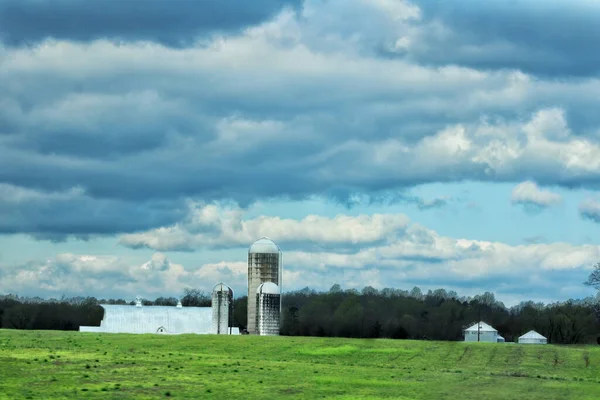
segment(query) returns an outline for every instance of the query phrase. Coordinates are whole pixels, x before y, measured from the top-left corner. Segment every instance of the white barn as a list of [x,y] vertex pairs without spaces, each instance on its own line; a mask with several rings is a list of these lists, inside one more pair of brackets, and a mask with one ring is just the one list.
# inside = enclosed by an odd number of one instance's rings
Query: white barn
[[537,332],[533,330],[532,330],[518,338],[518,343],[521,344],[547,344],[547,338]]
[[[99,305],[104,309],[104,316],[99,326],[80,326],[79,332],[121,333],[144,334],[150,333],[157,334],[213,334],[213,307],[182,307],[181,302],[174,306],[142,306],[141,299],[137,299],[136,305],[111,305],[103,304]],[[231,334],[239,334],[239,328],[231,328]]]
[[80,332],[130,333],[143,334],[148,333],[171,334],[184,334],[189,333],[204,334],[212,333],[212,307],[206,307],[140,306],[124,305],[100,305],[104,310],[104,316],[99,326],[80,326]]
[[498,343],[498,331],[489,325],[481,321],[476,323],[469,327],[464,330],[464,342],[485,342]]

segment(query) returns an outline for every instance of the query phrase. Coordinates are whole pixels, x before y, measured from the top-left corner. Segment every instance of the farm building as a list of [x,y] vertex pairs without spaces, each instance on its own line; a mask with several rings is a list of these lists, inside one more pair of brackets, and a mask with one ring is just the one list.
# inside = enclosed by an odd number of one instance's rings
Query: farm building
[[498,331],[489,325],[481,321],[476,323],[469,327],[464,330],[464,342],[485,342],[498,343]]
[[518,338],[518,343],[521,344],[547,344],[547,338],[537,332],[533,330],[532,330]]
[[[142,306],[141,298],[136,300],[136,305],[99,305],[105,310],[100,326],[81,326],[79,330],[85,332],[142,333],[180,334],[185,333],[208,334],[239,334],[239,328],[233,328],[233,308],[234,298],[233,289],[220,282],[212,289],[212,307],[182,307],[180,303],[175,307],[161,306]],[[263,237],[254,242],[248,250],[248,276],[247,333],[263,335],[275,335],[279,333],[281,307],[282,267],[282,253],[277,244],[267,237]]]
[[[182,307],[180,302],[177,306],[143,306],[139,298],[134,305],[100,305],[104,310],[104,316],[99,326],[80,326],[80,332],[130,333],[139,334],[151,333],[164,334],[208,334],[213,333],[213,307]],[[239,328],[233,328],[232,333],[239,334]]]
[[497,337],[497,342],[499,343],[503,343],[505,342],[505,338],[499,335]]

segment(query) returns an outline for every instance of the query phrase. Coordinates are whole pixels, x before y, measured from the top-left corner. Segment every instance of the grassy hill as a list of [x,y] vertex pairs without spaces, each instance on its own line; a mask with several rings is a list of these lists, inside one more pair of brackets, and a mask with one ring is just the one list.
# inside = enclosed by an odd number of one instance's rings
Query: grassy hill
[[80,333],[76,332],[0,330],[0,397],[10,399],[77,399],[81,398],[120,399],[136,398],[295,399],[333,398],[338,399],[562,399],[600,399],[600,347],[583,346],[571,347],[476,343],[385,340],[361,340],[334,338],[273,337],[193,335],[171,336]]

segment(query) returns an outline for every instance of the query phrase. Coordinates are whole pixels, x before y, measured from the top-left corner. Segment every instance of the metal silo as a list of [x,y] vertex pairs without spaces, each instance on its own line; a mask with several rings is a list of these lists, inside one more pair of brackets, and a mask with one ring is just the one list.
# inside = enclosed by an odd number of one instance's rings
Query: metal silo
[[212,332],[215,334],[231,334],[230,329],[232,327],[233,311],[233,290],[225,284],[219,283],[213,288],[212,295]]
[[257,289],[255,297],[256,301],[256,327],[258,335],[267,336],[279,335],[280,325],[280,303],[281,297],[279,287],[275,284],[271,282],[267,282],[260,285]]
[[[247,329],[250,334],[257,334],[256,317],[256,298],[257,290],[260,285],[267,282],[271,282],[277,285],[281,291],[282,283],[282,254],[281,250],[277,244],[267,237],[263,237],[252,244],[249,249],[248,254],[248,294]],[[281,295],[279,295],[280,302],[278,310],[281,308]]]

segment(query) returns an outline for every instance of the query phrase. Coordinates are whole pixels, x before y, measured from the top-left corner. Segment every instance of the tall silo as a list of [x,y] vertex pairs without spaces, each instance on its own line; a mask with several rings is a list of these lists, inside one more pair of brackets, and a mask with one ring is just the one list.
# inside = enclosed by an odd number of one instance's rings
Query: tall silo
[[212,295],[212,332],[215,334],[230,334],[230,327],[232,327],[233,309],[233,290],[223,283],[219,283],[213,288]]
[[267,282],[260,285],[257,289],[255,298],[256,300],[256,332],[258,335],[267,336],[279,335],[280,327],[280,305],[281,297],[279,287],[275,284],[271,282]]
[[[257,334],[256,319],[256,295],[258,287],[265,282],[271,282],[276,284],[281,291],[282,283],[282,254],[281,250],[277,244],[267,237],[263,237],[252,244],[249,249],[248,254],[248,294],[247,329],[250,334]],[[281,307],[281,294],[280,297],[280,305],[279,310]]]

